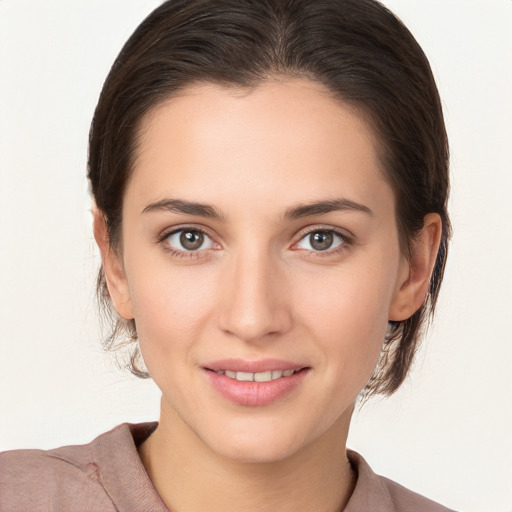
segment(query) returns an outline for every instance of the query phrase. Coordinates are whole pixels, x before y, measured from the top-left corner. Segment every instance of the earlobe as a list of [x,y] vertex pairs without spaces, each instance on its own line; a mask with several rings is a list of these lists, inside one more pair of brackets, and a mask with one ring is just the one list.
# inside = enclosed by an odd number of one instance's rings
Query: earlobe
[[125,274],[121,258],[111,245],[109,240],[105,217],[102,211],[97,208],[93,208],[93,229],[96,242],[100,250],[108,291],[114,306],[118,314],[127,321],[134,318],[127,280]]
[[442,231],[442,222],[440,216],[436,213],[431,213],[425,216],[423,229],[412,243],[410,259],[403,258],[402,267],[398,278],[389,313],[389,321],[402,321],[408,319],[423,305],[429,289],[431,276],[434,268],[440,243]]

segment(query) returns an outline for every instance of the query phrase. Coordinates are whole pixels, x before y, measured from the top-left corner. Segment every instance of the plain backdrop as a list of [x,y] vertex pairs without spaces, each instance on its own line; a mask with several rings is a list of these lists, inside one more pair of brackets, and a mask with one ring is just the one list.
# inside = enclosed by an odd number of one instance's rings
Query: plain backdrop
[[[71,443],[83,443],[119,423],[158,419],[159,392],[151,381],[141,381],[117,369],[113,357],[101,351],[101,336],[94,296],[94,282],[99,260],[92,238],[89,194],[85,176],[88,128],[102,83],[119,49],[138,24],[159,2],[152,0],[0,0],[0,449],[28,447],[48,448]],[[410,378],[393,398],[369,402],[355,417],[348,445],[364,454],[374,470],[451,507],[468,512],[512,512],[512,119],[512,0],[386,0],[386,4],[403,19],[428,54],[442,95],[451,147],[453,241],[436,320],[426,340]]]

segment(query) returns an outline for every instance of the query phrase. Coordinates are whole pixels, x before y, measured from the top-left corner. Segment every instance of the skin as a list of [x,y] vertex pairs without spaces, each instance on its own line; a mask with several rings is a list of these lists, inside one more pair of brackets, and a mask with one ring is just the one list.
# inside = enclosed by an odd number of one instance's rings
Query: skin
[[[388,320],[408,319],[423,303],[439,244],[441,225],[438,215],[428,214],[409,261],[400,251],[395,213],[395,197],[378,160],[370,128],[354,110],[331,97],[320,85],[303,80],[268,81],[251,91],[225,88],[209,84],[193,85],[146,116],[133,174],[124,197],[121,251],[108,246],[102,212],[95,211],[95,235],[102,253],[110,293],[118,314],[127,319],[135,318],[142,354],[150,374],[162,392],[161,419],[156,431],[138,450],[158,493],[171,510],[187,511],[274,510],[286,511],[339,510],[345,505],[356,481],[344,452],[354,401],[370,377],[378,359]],[[233,357],[252,361],[273,358],[296,362],[309,369],[300,385],[280,399],[263,406],[238,405],[221,396],[205,378],[203,367],[211,361]],[[283,213],[300,205],[343,198],[369,209],[347,208],[290,219]],[[223,219],[171,211],[154,206],[170,198],[212,205]],[[177,235],[167,236],[171,230],[183,227],[203,229],[207,234],[199,250],[186,252]],[[315,250],[310,234],[338,229],[328,250]]]

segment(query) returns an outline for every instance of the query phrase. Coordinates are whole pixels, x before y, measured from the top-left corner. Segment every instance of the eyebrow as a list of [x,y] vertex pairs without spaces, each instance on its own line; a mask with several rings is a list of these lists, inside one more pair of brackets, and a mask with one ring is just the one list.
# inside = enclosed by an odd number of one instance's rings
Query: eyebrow
[[163,200],[152,203],[145,207],[142,212],[143,213],[158,211],[169,211],[169,212],[186,214],[208,218],[220,221],[224,220],[223,216],[217,209],[210,205],[199,203],[176,199],[163,199]]
[[[285,220],[293,220],[316,215],[323,215],[335,211],[359,211],[373,216],[373,212],[365,205],[346,199],[345,198],[319,201],[304,204],[300,204],[285,211],[284,216]],[[150,204],[143,209],[142,213],[161,211],[167,211],[175,213],[179,213],[208,218],[220,221],[224,221],[224,217],[216,208],[211,205],[177,199],[164,199]]]
[[359,211],[373,216],[373,212],[366,206],[348,199],[340,198],[341,199],[336,199],[320,201],[304,204],[300,204],[297,206],[286,210],[284,216],[285,219],[292,220],[315,215],[323,215],[335,211]]

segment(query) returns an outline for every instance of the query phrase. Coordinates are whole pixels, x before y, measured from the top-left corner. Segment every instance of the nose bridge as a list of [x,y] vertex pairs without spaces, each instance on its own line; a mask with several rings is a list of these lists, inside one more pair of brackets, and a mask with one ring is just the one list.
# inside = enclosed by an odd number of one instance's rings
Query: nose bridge
[[241,248],[230,258],[228,271],[220,293],[224,295],[222,303],[221,320],[221,327],[224,331],[229,332],[246,341],[258,341],[270,334],[284,333],[290,326],[291,320],[286,293],[286,276],[277,259],[268,248],[256,247],[252,244]]

